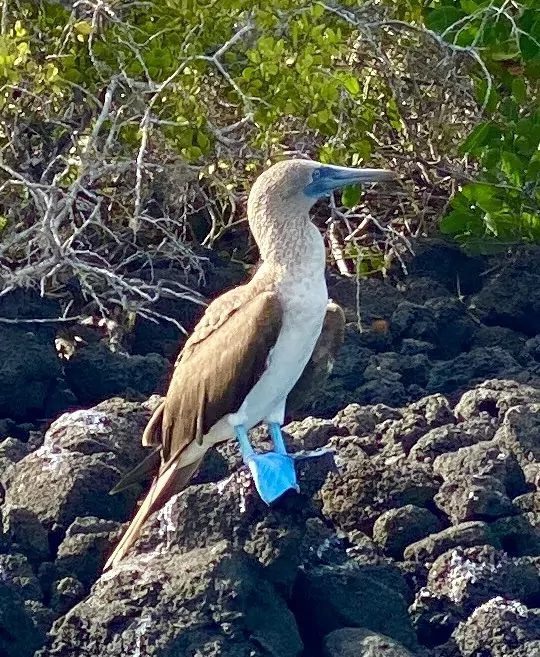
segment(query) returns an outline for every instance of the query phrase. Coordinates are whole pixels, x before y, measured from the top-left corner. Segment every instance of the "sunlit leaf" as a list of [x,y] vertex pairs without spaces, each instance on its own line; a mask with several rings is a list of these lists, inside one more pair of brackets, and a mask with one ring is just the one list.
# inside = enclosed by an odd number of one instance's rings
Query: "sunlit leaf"
[[86,36],[92,33],[92,26],[90,22],[83,20],[81,20],[76,22],[73,26],[76,32],[82,35]]
[[342,192],[342,202],[345,207],[351,208],[355,206],[359,203],[361,196],[361,188],[356,185],[351,185],[344,188]]

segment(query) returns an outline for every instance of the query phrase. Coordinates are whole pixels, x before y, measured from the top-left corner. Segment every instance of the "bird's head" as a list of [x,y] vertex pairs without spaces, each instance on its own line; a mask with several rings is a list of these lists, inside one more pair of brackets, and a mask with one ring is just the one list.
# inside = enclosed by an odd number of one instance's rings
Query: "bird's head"
[[274,199],[278,198],[284,202],[309,208],[320,198],[330,194],[334,190],[342,188],[348,185],[394,180],[398,176],[392,171],[380,169],[358,168],[351,168],[324,164],[315,161],[300,159],[292,159],[278,162],[261,174],[253,189],[254,194],[264,191],[271,193]]

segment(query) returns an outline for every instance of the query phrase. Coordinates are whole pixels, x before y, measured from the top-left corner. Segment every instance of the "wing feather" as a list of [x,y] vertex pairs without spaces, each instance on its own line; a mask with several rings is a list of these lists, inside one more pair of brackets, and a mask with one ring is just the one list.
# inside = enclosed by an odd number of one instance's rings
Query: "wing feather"
[[[105,570],[118,562],[137,539],[146,520],[152,512],[161,507],[171,495],[185,487],[199,466],[200,462],[179,467],[183,451],[194,440],[202,441],[204,436],[216,422],[228,414],[238,411],[244,399],[265,370],[268,356],[280,333],[282,322],[282,308],[276,293],[266,290],[257,290],[244,286],[236,297],[230,293],[210,306],[177,361],[165,400],[154,412],[143,435],[143,444],[161,446],[161,465],[148,493],[130,526],[107,562]],[[132,472],[123,477],[129,481],[133,479]]]

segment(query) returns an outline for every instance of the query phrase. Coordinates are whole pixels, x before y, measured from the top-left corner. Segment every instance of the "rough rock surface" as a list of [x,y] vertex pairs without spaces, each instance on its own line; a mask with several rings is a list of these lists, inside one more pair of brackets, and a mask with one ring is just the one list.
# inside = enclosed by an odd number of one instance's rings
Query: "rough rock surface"
[[67,528],[77,516],[90,515],[111,519],[127,519],[135,496],[132,491],[111,498],[108,493],[118,478],[119,472],[125,470],[127,465],[134,466],[145,452],[131,437],[140,434],[149,415],[141,406],[119,400],[110,400],[90,410],[83,410],[61,416],[48,430],[43,445],[14,465],[4,505],[5,512],[8,518],[14,509],[23,509],[35,515],[48,530],[52,532]]
[[520,601],[496,596],[480,606],[463,622],[455,629],[454,638],[461,655],[465,657],[474,657],[481,654],[488,654],[494,657],[536,657],[540,652],[540,609],[530,609]]
[[389,637],[359,628],[343,628],[330,633],[325,637],[324,642],[323,657],[414,657],[414,655],[402,645]]
[[[156,390],[157,371],[173,358],[175,336],[142,321],[131,344],[132,356],[105,353],[103,342],[83,347],[70,365],[58,360],[49,370],[43,364],[53,352],[55,332],[47,325],[16,326],[10,338],[24,346],[39,334],[40,351],[32,352],[35,362],[7,358],[11,388],[0,385],[0,440],[0,654],[10,657],[121,657],[376,657],[538,657],[540,645],[540,426],[540,353],[537,318],[527,324],[527,285],[535,277],[517,264],[492,269],[483,258],[470,258],[445,244],[424,245],[411,265],[412,276],[396,285],[373,279],[361,285],[360,319],[356,316],[357,283],[329,276],[330,296],[345,304],[349,324],[345,344],[327,384],[313,405],[286,427],[286,442],[291,451],[328,447],[335,453],[299,464],[300,495],[290,493],[269,509],[258,498],[233,440],[212,451],[190,486],[150,517],[137,544],[118,567],[102,576],[101,568],[144,488],[140,486],[112,498],[107,490],[146,453],[140,446],[140,434],[159,397],[145,402],[111,399],[91,408],[58,415],[78,398],[97,399],[112,393],[111,380],[130,387],[125,372],[133,373],[132,397]],[[30,295],[26,310],[23,297],[0,300],[0,316],[45,316],[56,311]],[[101,354],[111,371],[99,381],[91,354]],[[258,450],[270,446],[264,430],[252,432]],[[514,275],[519,298],[503,309],[512,284]],[[37,384],[25,408],[23,385]],[[540,250],[530,250],[530,263],[540,263]],[[189,324],[197,318],[192,308],[184,317]],[[169,309],[182,319],[185,306]],[[36,417],[56,420],[39,426]],[[68,373],[80,369],[70,386]]]

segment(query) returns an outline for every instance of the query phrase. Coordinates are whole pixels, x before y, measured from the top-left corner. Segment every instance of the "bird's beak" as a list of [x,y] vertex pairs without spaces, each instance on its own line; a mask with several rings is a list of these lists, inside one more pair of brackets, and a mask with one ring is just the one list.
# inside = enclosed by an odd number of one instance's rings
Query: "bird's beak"
[[396,180],[397,174],[393,171],[381,169],[357,168],[352,168],[328,165],[324,165],[314,170],[312,180],[304,189],[307,196],[312,197],[319,197],[328,194],[332,191],[351,184],[358,184]]

